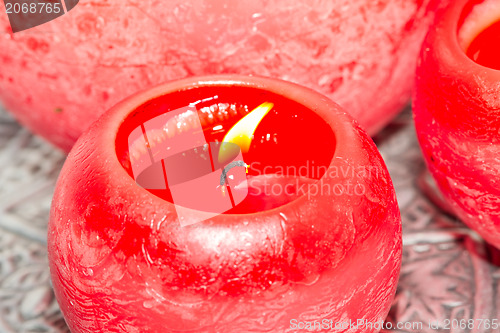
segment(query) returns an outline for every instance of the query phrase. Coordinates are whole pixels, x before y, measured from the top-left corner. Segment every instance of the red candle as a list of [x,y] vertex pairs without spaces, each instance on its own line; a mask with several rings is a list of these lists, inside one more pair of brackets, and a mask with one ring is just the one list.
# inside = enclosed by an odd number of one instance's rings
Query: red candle
[[[399,211],[389,174],[373,142],[339,106],[316,92],[287,82],[256,77],[212,76],[168,83],[130,97],[106,113],[81,137],[69,155],[56,188],[49,226],[49,256],[53,286],[71,332],[251,332],[255,331],[294,332],[318,324],[327,330],[350,331],[349,321],[363,320],[362,332],[377,332],[388,311],[395,292],[401,261],[401,228]],[[198,208],[205,203],[196,200],[177,203],[178,194],[189,188],[199,189],[188,193],[193,199],[210,192],[210,201],[219,206],[231,191],[235,205],[224,212]],[[227,172],[225,195],[219,186],[220,169],[239,159],[248,166],[248,174],[239,165]],[[213,148],[221,142],[235,142],[242,151],[219,159],[224,150]],[[214,175],[217,181],[206,188],[205,178]],[[235,180],[242,170],[245,178],[236,184]],[[177,144],[190,142],[177,153]],[[193,180],[200,186],[191,187]]]
[[429,33],[424,43],[417,71],[416,91],[414,98],[415,125],[424,156],[431,172],[448,202],[456,213],[463,221],[476,230],[489,242],[496,246],[500,247],[500,86],[498,34],[500,15],[500,3],[496,1],[475,1],[459,0],[444,11],[436,21],[436,25]]

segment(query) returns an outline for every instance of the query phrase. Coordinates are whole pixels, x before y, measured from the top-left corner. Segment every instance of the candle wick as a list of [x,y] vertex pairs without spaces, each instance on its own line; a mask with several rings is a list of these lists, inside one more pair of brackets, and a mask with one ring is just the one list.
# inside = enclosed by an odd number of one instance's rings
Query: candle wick
[[227,174],[232,168],[240,166],[246,168],[246,172],[248,173],[248,167],[249,167],[244,161],[240,160],[238,161],[234,161],[230,163],[223,169],[220,179],[220,185],[223,189],[223,193],[224,193],[224,189],[227,179]]

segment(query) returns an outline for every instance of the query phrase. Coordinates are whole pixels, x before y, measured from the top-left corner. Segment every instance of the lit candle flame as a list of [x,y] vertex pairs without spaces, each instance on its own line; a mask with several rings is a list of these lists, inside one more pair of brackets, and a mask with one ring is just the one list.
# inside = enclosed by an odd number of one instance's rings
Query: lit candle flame
[[262,120],[268,113],[273,108],[274,104],[269,102],[264,102],[241,119],[227,132],[220,147],[218,159],[220,163],[224,163],[228,156],[225,156],[231,153],[228,145],[222,144],[225,142],[233,143],[238,145],[243,153],[248,152],[252,141],[255,130]]

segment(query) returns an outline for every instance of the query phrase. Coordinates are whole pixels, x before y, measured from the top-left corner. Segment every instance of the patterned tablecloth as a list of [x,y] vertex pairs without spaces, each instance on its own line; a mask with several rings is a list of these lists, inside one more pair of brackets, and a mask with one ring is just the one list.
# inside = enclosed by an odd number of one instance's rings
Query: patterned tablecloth
[[[418,188],[417,181],[425,168],[415,136],[410,111],[406,110],[375,139],[393,178],[403,218],[404,258],[397,296],[388,319],[390,323],[408,326],[391,332],[500,332],[490,328],[481,320],[499,318],[497,303],[500,283],[499,253],[488,246],[472,231],[451,217],[445,215],[430,202]],[[50,286],[46,244],[46,228],[54,185],[65,158],[64,154],[22,128],[0,108],[0,332],[68,332]],[[474,324],[464,329],[456,326],[461,322],[463,327],[464,319],[475,319]],[[449,330],[445,327],[449,320]]]

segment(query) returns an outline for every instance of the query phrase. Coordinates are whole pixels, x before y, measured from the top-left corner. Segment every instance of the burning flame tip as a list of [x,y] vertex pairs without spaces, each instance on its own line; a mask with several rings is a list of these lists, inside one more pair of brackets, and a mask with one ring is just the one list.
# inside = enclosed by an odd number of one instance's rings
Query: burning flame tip
[[[254,138],[254,132],[262,120],[274,106],[274,103],[270,102],[264,102],[246,115],[235,124],[226,134],[222,142],[231,142],[239,145],[242,152],[248,152],[251,143]],[[219,162],[228,156],[225,156],[223,147],[222,145],[219,154]],[[248,167],[247,172],[248,174]]]

